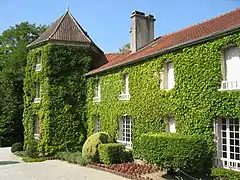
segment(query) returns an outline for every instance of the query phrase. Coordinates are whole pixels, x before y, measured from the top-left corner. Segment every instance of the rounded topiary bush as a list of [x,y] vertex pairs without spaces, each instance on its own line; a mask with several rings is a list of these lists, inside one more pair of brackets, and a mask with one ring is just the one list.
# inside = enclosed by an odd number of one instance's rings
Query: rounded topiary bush
[[99,155],[98,148],[100,144],[110,143],[109,142],[111,141],[109,135],[107,133],[103,132],[99,132],[90,136],[86,141],[83,146],[82,150],[82,154],[83,158],[87,160],[91,160],[93,162],[98,162],[99,160]]
[[23,144],[21,142],[17,142],[13,144],[11,148],[11,152],[13,153],[17,151],[22,151],[23,149]]

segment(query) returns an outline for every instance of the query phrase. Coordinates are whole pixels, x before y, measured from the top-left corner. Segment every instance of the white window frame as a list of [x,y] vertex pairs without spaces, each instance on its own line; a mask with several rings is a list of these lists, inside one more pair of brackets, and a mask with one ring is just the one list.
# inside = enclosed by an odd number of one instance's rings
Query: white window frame
[[[166,60],[168,61],[165,61],[163,65],[163,69],[161,73],[161,81],[160,88],[164,90],[172,90],[170,89],[174,88],[175,84],[174,67],[174,62],[170,60]],[[173,87],[169,87],[169,64],[172,63],[173,75]]]
[[125,115],[121,117],[119,123],[119,131],[120,135],[118,140],[117,141],[117,142],[126,146],[126,148],[132,149],[132,120],[131,116],[127,115]]
[[39,139],[40,129],[40,119],[38,115],[35,115],[34,120],[34,139]]
[[124,75],[124,83],[125,81],[124,87],[120,95],[119,96],[119,100],[130,100],[129,85],[129,74],[127,73],[125,74]]
[[37,61],[35,67],[35,71],[38,71],[36,72],[41,71],[42,67],[41,62],[42,62],[42,58],[40,53],[38,56],[37,54]]
[[94,93],[93,102],[100,102],[101,100],[101,92],[100,83],[100,79],[96,79],[95,86],[94,85],[95,90],[94,88]]
[[100,119],[98,115],[97,114],[94,118],[95,124],[95,132],[94,130],[95,133],[100,132]]
[[176,121],[174,117],[172,116],[165,118],[166,126],[166,132],[175,133],[176,133]]
[[36,92],[34,100],[34,103],[40,103],[41,97],[41,87],[40,83],[35,83],[35,87],[36,91],[34,92]]
[[[221,62],[222,68],[222,75],[223,79],[221,83],[221,87],[220,87],[219,91],[239,91],[240,89],[240,77],[236,78],[233,78],[229,77],[228,79],[228,72],[227,61],[231,62],[232,60],[234,63],[233,59],[227,59],[229,58],[227,57],[230,50],[231,51],[234,53],[234,49],[238,55],[239,52],[239,55],[237,56],[235,56],[235,58],[238,58],[239,64],[240,64],[240,48],[233,45],[229,45],[229,46],[224,48],[222,51],[222,64]],[[238,64],[236,64],[236,67],[238,67]],[[236,61],[236,59],[234,60]],[[234,56],[232,57],[233,58]]]
[[236,171],[240,171],[240,120],[237,118],[218,118],[215,123],[214,126],[215,133],[217,146],[217,151],[215,159],[215,165],[222,168],[229,169]]

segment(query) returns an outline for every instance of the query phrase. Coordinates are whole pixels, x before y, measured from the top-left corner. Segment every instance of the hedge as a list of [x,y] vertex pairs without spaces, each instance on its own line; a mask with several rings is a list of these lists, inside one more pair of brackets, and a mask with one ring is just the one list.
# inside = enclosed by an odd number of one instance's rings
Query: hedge
[[214,179],[223,180],[239,180],[240,178],[240,172],[238,172],[226,169],[218,168],[213,168],[212,171],[211,175]]
[[194,173],[201,172],[203,169],[207,159],[207,154],[206,143],[203,139],[198,136],[193,136],[183,135],[176,133],[159,133],[157,134],[145,134],[141,136],[139,146],[135,147],[139,152],[142,159],[161,167],[169,171],[176,171],[180,169],[188,173]]
[[102,144],[110,142],[110,139],[108,134],[103,132],[99,132],[94,134],[89,137],[88,138],[84,144],[82,150],[82,156],[87,160],[91,160],[93,162],[99,162],[99,145]]
[[99,147],[99,153],[100,161],[105,164],[115,164],[120,163],[122,162],[123,154],[125,148],[124,145],[123,145],[116,143],[111,143],[107,144],[101,144]]

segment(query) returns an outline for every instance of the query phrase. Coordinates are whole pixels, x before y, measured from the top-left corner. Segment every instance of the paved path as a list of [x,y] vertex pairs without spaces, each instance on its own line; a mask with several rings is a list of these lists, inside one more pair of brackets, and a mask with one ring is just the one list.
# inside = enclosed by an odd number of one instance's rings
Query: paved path
[[[19,158],[11,154],[9,148],[0,148],[0,180],[127,180],[126,178],[120,177],[113,174],[97,170],[90,168],[80,166],[56,160],[47,161],[36,163],[26,163],[22,162]],[[3,161],[18,161],[19,163],[5,165],[1,165]]]

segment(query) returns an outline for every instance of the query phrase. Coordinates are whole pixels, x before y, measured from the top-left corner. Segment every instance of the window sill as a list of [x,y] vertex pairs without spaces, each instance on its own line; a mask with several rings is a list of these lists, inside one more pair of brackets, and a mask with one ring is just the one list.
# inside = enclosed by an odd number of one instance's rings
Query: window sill
[[119,96],[119,100],[130,100],[130,94],[120,94]]
[[34,134],[34,139],[38,139],[37,140],[39,139],[39,134]]
[[36,64],[35,69],[36,73],[37,72],[41,71],[41,64]]
[[38,98],[34,98],[34,103],[40,103],[40,100],[42,99]]
[[100,97],[93,97],[93,102],[100,102]]
[[116,140],[119,144],[126,145],[124,146],[128,149],[132,149],[132,143],[130,142],[120,140]]
[[240,81],[222,81],[221,84],[221,88],[217,91],[240,91]]

